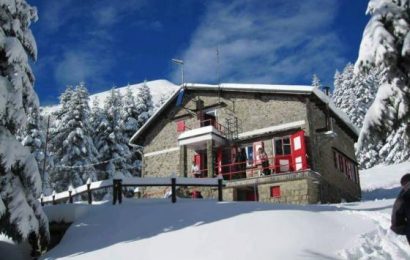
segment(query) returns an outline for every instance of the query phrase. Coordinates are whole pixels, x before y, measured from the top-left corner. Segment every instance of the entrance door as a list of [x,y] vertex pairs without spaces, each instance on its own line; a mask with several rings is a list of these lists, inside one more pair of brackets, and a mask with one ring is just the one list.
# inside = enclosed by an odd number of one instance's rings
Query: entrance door
[[256,188],[253,186],[248,186],[244,187],[237,188],[233,191],[235,192],[234,196],[234,199],[237,201],[258,201],[258,191],[256,186]]
[[304,132],[305,131],[301,130],[290,136],[291,142],[292,154],[293,164],[295,171],[307,169],[308,168],[307,163],[306,154],[306,150],[304,136]]
[[196,153],[194,156],[193,161],[194,159],[196,166],[197,164],[201,173],[201,177],[206,177],[207,175],[206,167],[207,165],[207,161],[206,150],[202,150],[200,151],[196,151]]

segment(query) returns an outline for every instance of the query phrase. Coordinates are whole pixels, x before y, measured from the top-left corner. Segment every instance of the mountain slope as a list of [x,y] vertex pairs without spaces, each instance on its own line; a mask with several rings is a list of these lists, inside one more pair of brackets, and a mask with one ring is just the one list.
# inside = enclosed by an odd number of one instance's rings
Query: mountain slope
[[[159,102],[162,97],[169,97],[173,92],[177,90],[179,86],[176,85],[166,80],[161,79],[159,80],[147,81],[146,83],[150,90],[153,98],[154,106],[156,106]],[[90,95],[90,100],[89,104],[92,106],[94,99],[98,98],[101,108],[105,98],[108,96],[111,90],[106,91]],[[52,106],[48,106],[42,107],[42,112],[46,115],[51,113],[55,111],[59,108],[59,105],[54,105]],[[144,83],[136,83],[138,84],[129,85],[129,86],[136,97],[138,90]],[[128,86],[117,88],[123,96],[124,95]]]

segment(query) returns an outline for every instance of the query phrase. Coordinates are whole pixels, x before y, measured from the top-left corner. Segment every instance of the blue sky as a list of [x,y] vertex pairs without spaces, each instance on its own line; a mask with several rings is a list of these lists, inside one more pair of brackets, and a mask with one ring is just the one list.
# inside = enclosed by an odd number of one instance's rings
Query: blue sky
[[222,82],[266,83],[279,84],[310,84],[313,72],[317,74],[325,84],[332,85],[335,70],[343,68],[347,62],[354,62],[357,57],[361,36],[368,19],[365,15],[367,0],[277,0],[263,1],[241,0],[232,1],[176,0],[28,0],[30,4],[38,8],[39,20],[31,26],[38,45],[38,60],[32,65],[36,78],[35,88],[43,105],[57,103],[58,97],[67,85],[85,81],[92,94],[116,86],[122,86],[147,80],[164,79],[180,84],[180,72],[178,66],[170,62],[173,57],[185,60],[185,78],[187,82],[218,83],[216,49],[219,49],[219,69]]

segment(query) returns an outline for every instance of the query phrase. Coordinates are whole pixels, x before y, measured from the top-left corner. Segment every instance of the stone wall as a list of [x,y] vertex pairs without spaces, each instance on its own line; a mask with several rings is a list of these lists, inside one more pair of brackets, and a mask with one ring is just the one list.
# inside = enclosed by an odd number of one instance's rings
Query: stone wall
[[[311,169],[322,174],[321,187],[309,180],[288,181],[279,183],[283,195],[280,199],[270,198],[270,184],[260,185],[259,190],[259,197],[261,201],[288,203],[314,203],[318,201],[327,202],[338,202],[342,199],[349,201],[358,200],[360,196],[360,186],[348,179],[334,167],[332,149],[337,149],[352,159],[355,159],[354,148],[354,138],[346,133],[339,121],[335,121],[333,128],[338,137],[334,138],[316,132],[317,129],[325,126],[326,119],[323,110],[314,102],[312,97],[292,95],[245,93],[222,93],[219,98],[216,92],[190,91],[186,94],[184,102],[185,107],[193,110],[197,109],[194,100],[198,97],[204,101],[204,107],[222,102],[226,105],[216,109],[218,122],[224,125],[226,119],[235,115],[241,123],[241,132],[245,132],[281,124],[304,120],[307,124],[301,128],[305,131],[305,138],[308,155],[308,163]],[[143,176],[169,176],[173,171],[182,176],[181,157],[185,156],[187,174],[190,178],[191,160],[195,151],[188,149],[182,155],[177,140],[179,134],[173,117],[181,117],[185,122],[187,129],[194,129],[199,127],[199,122],[197,118],[191,115],[184,109],[170,106],[168,110],[157,119],[143,139],[144,154],[163,151],[169,149],[173,150],[171,151],[143,158]],[[268,157],[272,155],[272,139],[274,135],[247,141],[250,143],[263,140]],[[224,192],[224,200],[234,200],[232,189],[226,188]],[[164,193],[164,188],[150,188],[150,192]],[[214,196],[213,192],[203,190],[210,196]]]
[[[224,191],[224,199],[229,200],[235,200],[238,196],[238,189],[251,188],[254,192],[256,186],[256,192],[258,195],[259,202],[283,203],[292,204],[309,204],[318,202],[320,193],[319,186],[319,176],[310,171],[306,171],[295,174],[291,174],[275,175],[258,178],[238,180],[228,183]],[[280,187],[280,197],[271,197],[271,187],[278,186]]]
[[311,130],[311,160],[313,161],[313,165],[312,169],[318,172],[322,175],[321,195],[321,201],[333,203],[339,202],[343,199],[350,201],[355,201],[360,199],[361,195],[360,185],[355,183],[347,178],[344,173],[342,173],[335,168],[333,157],[333,148],[335,148],[343,153],[351,159],[355,161],[354,144],[356,140],[351,136],[347,134],[346,130],[343,130],[340,121],[333,119],[333,130],[336,135],[336,138],[322,133],[317,133],[316,129],[321,128],[325,126],[325,114],[322,109],[319,108],[317,104],[313,102],[308,102],[308,109],[309,119]]
[[[307,121],[306,107],[304,100],[296,96],[282,95],[264,95],[252,93],[223,93],[219,99],[216,92],[195,92],[191,91],[185,96],[184,107],[194,110],[196,106],[194,100],[198,97],[204,101],[204,106],[214,105],[220,101],[227,105],[221,108],[217,108],[217,116],[218,122],[224,125],[226,119],[235,115],[241,123],[241,132],[244,132],[280,124],[303,120]],[[176,122],[172,119],[177,116],[182,116],[187,115],[184,119],[187,129],[194,129],[199,127],[198,119],[189,115],[185,109],[173,107],[170,107],[167,113],[164,113],[157,119],[144,139],[144,154],[161,151],[178,147],[178,139],[179,134],[176,128]],[[172,172],[177,172],[180,176],[184,175],[180,172],[180,149],[174,151],[143,158],[143,176],[165,176]],[[188,149],[186,157],[188,176],[190,176],[191,159],[194,154],[194,150]],[[270,138],[263,142],[270,157],[272,154],[272,142]],[[307,124],[304,128],[308,136],[309,132]]]

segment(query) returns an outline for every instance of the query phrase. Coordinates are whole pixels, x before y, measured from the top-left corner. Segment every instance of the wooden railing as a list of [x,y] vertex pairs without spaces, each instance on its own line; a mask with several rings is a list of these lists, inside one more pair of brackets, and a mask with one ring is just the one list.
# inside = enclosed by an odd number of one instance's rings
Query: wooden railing
[[88,182],[87,184],[74,188],[70,188],[66,191],[58,193],[53,192],[53,194],[49,196],[45,196],[41,195],[40,200],[42,206],[48,203],[57,204],[57,202],[68,201],[73,204],[73,197],[87,193],[88,203],[92,205],[92,192],[103,189],[112,188],[113,190],[113,204],[116,204],[117,200],[121,205],[122,199],[123,187],[147,187],[162,186],[171,187],[171,197],[172,203],[176,203],[176,187],[181,186],[185,187],[189,186],[202,187],[218,187],[218,201],[223,201],[222,188],[224,187],[222,175],[215,178],[191,178],[171,176],[172,177],[160,177],[156,178],[154,177],[138,178],[140,177],[122,178],[92,182]]

